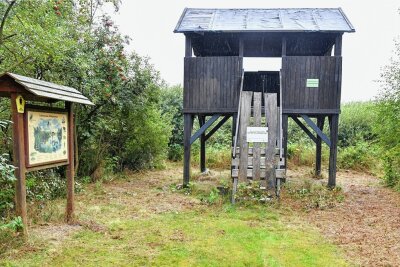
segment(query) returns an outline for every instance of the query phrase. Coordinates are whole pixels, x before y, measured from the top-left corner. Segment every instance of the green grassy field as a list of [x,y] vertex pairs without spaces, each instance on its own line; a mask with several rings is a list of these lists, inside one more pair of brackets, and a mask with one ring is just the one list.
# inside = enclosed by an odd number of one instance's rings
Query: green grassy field
[[134,175],[126,180],[91,186],[77,198],[77,216],[81,226],[77,226],[75,230],[68,234],[58,233],[55,238],[53,233],[49,239],[46,228],[50,225],[63,228],[61,223],[56,221],[62,218],[64,201],[60,200],[53,203],[53,216],[43,227],[39,226],[31,233],[31,239],[27,244],[8,250],[1,256],[0,265],[11,266],[198,266],[348,266],[340,250],[325,240],[316,229],[304,222],[288,208],[265,204],[261,205],[233,206],[222,200],[215,204],[211,205],[199,200],[200,193],[204,196],[216,179],[197,181],[197,195],[171,190],[171,184],[181,178],[174,168],[167,170]]

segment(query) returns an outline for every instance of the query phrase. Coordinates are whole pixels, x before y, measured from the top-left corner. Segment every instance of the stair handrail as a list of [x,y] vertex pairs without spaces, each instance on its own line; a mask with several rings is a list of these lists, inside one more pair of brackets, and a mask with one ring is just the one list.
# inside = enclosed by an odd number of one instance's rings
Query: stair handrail
[[233,158],[237,157],[236,156],[236,151],[238,135],[239,127],[240,116],[241,104],[241,99],[244,83],[244,68],[242,71],[241,81],[239,98],[238,111],[236,123],[235,135],[234,140],[234,144],[232,154]]

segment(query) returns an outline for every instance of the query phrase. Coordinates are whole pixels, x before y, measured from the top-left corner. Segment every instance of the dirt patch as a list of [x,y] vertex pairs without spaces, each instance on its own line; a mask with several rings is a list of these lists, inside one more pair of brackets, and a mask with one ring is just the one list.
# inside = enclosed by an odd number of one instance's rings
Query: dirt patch
[[58,225],[43,225],[32,228],[30,230],[31,235],[36,237],[40,237],[43,241],[47,241],[49,243],[54,247],[59,245],[68,237],[82,228],[80,225],[75,225],[62,224]]
[[[323,235],[327,237],[343,249],[349,260],[358,265],[365,266],[399,266],[400,260],[400,194],[382,186],[378,178],[362,173],[348,171],[344,172],[339,172],[337,178],[337,185],[341,186],[345,194],[345,198],[343,202],[330,209],[320,210],[312,210],[304,214],[306,220],[318,227]],[[301,179],[308,176],[308,171],[297,171],[289,173],[289,179]],[[326,179],[315,182],[326,182]]]

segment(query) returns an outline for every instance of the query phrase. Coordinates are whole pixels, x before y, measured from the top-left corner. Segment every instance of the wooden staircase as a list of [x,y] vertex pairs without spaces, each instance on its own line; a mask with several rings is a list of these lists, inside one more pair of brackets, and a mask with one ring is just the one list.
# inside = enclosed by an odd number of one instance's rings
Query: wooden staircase
[[[280,131],[280,114],[277,105],[277,94],[273,94],[248,91],[241,91],[236,132],[232,153],[231,173],[234,182],[232,198],[232,202],[234,202],[238,182],[260,181],[261,188],[279,195],[280,185],[281,179],[285,178],[286,169],[281,168],[284,164]],[[251,127],[264,127],[259,129],[265,130],[266,126],[268,135],[266,141],[254,142],[247,135],[249,129],[256,129]],[[262,97],[264,97],[264,106],[262,106]]]

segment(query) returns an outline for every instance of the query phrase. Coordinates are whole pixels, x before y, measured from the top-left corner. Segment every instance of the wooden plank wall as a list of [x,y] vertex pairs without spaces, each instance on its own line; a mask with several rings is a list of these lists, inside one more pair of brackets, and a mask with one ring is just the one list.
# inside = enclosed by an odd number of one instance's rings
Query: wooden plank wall
[[[275,93],[279,96],[277,97],[278,101],[278,106],[280,106],[280,75],[279,71],[260,71],[256,72],[244,72],[244,82],[243,91],[249,91],[267,93]],[[262,98],[262,106],[264,106],[264,98]]]
[[261,71],[257,72],[245,72],[244,77],[244,85],[243,90],[245,91],[249,91],[269,93],[279,93],[280,84],[279,83],[279,71]]
[[238,107],[243,61],[243,57],[186,57],[184,63],[184,113],[203,113],[207,114],[218,113],[232,113],[237,112]]
[[[340,108],[340,90],[342,61],[342,57],[316,56],[291,56],[282,58],[282,86],[283,90],[282,94],[283,112],[287,114],[294,113],[335,114],[339,112]],[[319,79],[319,88],[306,88],[306,79]]]

